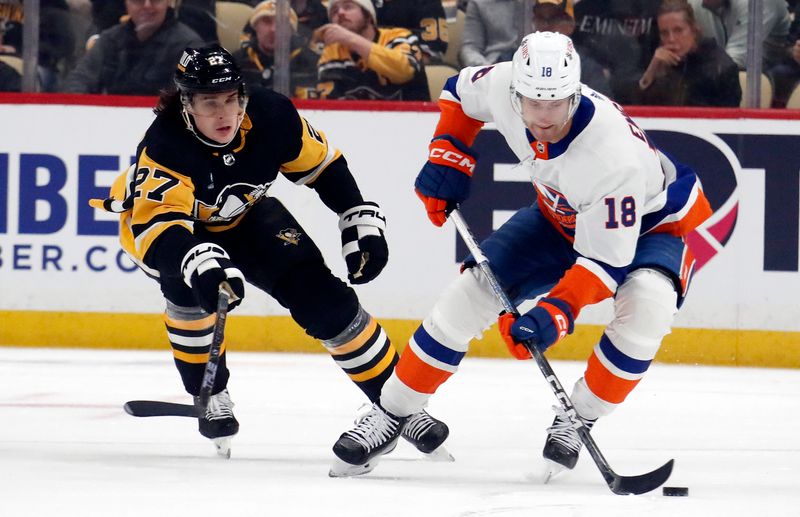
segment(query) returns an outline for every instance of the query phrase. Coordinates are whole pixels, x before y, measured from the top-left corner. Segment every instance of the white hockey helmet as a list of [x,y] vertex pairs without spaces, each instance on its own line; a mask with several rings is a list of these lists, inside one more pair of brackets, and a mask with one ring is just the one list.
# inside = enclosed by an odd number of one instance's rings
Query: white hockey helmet
[[570,98],[569,119],[573,116],[579,104],[581,95],[581,78],[580,59],[570,38],[559,33],[549,32],[535,32],[524,37],[512,60],[512,69],[511,92],[512,102],[517,112],[521,114],[520,95],[535,100],[558,100]]

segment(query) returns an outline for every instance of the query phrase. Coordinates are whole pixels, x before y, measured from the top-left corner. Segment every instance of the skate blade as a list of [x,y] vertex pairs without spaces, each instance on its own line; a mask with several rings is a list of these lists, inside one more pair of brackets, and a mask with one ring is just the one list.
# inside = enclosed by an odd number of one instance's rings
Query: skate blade
[[568,469],[562,465],[551,460],[545,459],[545,468],[543,473],[542,480],[543,484],[546,484],[554,478]]
[[441,445],[436,449],[429,453],[423,453],[426,458],[431,461],[438,462],[454,462],[455,460],[454,456],[443,446],[445,445]]
[[222,437],[220,438],[211,439],[214,445],[218,456],[230,459],[231,455],[231,437]]
[[353,465],[345,462],[338,458],[335,458],[329,470],[329,477],[337,478],[352,477],[366,474],[372,471],[376,466],[381,456],[373,458],[365,464],[361,465]]

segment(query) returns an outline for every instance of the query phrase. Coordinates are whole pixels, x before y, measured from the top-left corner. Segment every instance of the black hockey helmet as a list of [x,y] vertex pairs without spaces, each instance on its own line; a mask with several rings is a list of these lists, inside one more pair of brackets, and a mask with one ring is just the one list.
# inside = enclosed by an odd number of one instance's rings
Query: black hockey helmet
[[181,92],[186,94],[199,93],[212,93],[239,89],[243,84],[243,79],[240,69],[229,52],[217,43],[207,46],[196,48],[186,48],[181,57],[174,75],[174,81]]

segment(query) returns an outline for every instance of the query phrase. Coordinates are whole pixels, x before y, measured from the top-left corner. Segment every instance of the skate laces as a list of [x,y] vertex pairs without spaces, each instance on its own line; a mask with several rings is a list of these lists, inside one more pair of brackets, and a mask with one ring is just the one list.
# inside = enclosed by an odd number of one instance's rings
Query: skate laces
[[206,409],[205,419],[210,421],[231,418],[233,418],[232,408],[234,407],[234,403],[231,400],[227,389],[226,389],[210,397],[208,405]]
[[345,435],[352,439],[368,450],[371,450],[381,445],[390,439],[396,434],[400,422],[385,412],[375,403],[369,412],[358,418],[356,427],[346,432]]
[[436,420],[423,410],[410,416],[407,421],[402,431],[403,435],[407,436],[414,440],[418,440],[432,427],[437,424]]
[[[559,443],[573,452],[578,452],[582,445],[581,439],[577,432],[578,424],[574,422],[567,414],[566,410],[558,405],[552,407],[556,414],[556,418],[551,426],[547,428],[548,435],[548,439]],[[591,429],[594,423],[592,419],[591,421],[578,416],[578,417],[587,429]]]

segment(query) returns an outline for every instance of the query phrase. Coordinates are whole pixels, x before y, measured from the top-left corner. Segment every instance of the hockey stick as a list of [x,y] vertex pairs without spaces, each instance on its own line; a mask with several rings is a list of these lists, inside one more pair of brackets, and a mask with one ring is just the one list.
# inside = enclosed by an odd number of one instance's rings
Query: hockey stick
[[[667,481],[673,469],[674,460],[670,459],[666,464],[651,472],[636,476],[620,476],[614,472],[602,454],[589,431],[578,417],[571,401],[542,352],[536,346],[532,339],[523,343],[528,348],[549,385],[574,425],[581,440],[590,454],[612,492],[619,495],[642,494],[655,489]],[[482,252],[469,227],[457,207],[449,215],[461,237],[489,283],[494,293],[506,311],[518,317],[520,314],[500,285],[491,269],[487,258]]]
[[161,401],[137,400],[126,402],[123,407],[128,414],[138,417],[167,416],[199,417],[204,414],[208,404],[214,384],[220,359],[221,348],[223,341],[229,303],[237,299],[227,282],[221,282],[219,290],[215,322],[212,341],[209,351],[209,357],[205,368],[198,399],[198,403],[193,405],[173,403]]

